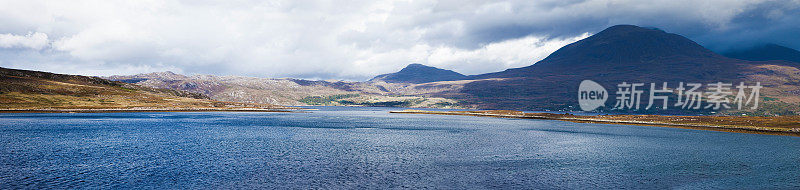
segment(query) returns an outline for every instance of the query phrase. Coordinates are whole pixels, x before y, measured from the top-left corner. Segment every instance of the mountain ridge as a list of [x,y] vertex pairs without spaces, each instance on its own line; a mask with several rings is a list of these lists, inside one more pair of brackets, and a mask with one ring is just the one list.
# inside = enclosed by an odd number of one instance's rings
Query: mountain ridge
[[723,53],[723,55],[733,58],[751,61],[766,61],[781,60],[793,62],[800,63],[800,51],[787,47],[776,44],[770,43],[766,43],[768,44],[759,45],[748,48],[733,50],[728,51]]

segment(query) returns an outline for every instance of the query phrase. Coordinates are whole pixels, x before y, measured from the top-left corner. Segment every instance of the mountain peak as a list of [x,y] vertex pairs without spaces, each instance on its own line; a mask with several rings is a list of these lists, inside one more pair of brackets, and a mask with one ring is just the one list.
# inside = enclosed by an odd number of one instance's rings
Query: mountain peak
[[572,59],[579,62],[599,62],[614,63],[637,62],[644,62],[656,60],[664,58],[680,56],[685,57],[706,57],[719,56],[691,40],[680,35],[669,33],[659,29],[652,29],[630,25],[617,25],[608,28],[594,35],[564,47],[555,52],[546,58],[543,62],[554,60],[567,59]]
[[501,78],[532,77],[544,75],[578,75],[589,77],[603,73],[607,74],[618,73],[629,75],[636,75],[641,78],[645,78],[649,76],[664,76],[668,78],[675,73],[697,74],[699,76],[710,76],[701,72],[706,71],[720,71],[731,67],[725,67],[726,62],[737,62],[737,61],[717,54],[709,50],[689,39],[680,35],[671,33],[655,28],[648,28],[631,25],[616,25],[603,30],[596,34],[563,47],[554,52],[544,59],[530,66],[521,68],[509,69],[505,71],[475,76],[472,78]]
[[417,63],[412,63],[403,68],[400,72],[406,71],[415,72],[413,71],[426,70],[444,70],[438,68],[425,65]]
[[607,28],[600,32],[615,33],[636,32],[642,32],[659,31],[664,32],[656,28],[642,27],[641,27],[634,25],[626,25],[622,24],[624,25],[615,25]]
[[[760,68],[754,67],[754,63],[725,57],[717,54],[682,36],[661,30],[630,25],[618,25],[606,29],[596,34],[561,48],[544,59],[530,66],[471,77],[475,79],[496,78],[506,78],[502,80],[481,80],[466,84],[459,92],[475,98],[474,102],[489,102],[481,106],[523,109],[535,109],[542,107],[569,109],[578,105],[576,94],[582,80],[590,80],[611,89],[622,83],[646,83],[659,84],[666,81],[671,88],[682,82],[708,83],[721,82],[731,83],[746,82],[752,73],[763,72]],[[617,95],[610,93],[608,98],[613,100]],[[785,67],[781,69],[792,70]]]
[[417,63],[412,63],[407,66],[398,72],[394,73],[379,75],[369,81],[382,81],[392,83],[423,83],[439,81],[443,81],[460,80],[466,78],[466,76],[456,72],[449,70],[442,69],[421,64]]

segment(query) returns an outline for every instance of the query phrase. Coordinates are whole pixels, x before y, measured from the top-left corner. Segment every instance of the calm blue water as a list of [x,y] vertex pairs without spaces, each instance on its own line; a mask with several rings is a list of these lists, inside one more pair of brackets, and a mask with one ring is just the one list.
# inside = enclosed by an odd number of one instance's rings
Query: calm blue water
[[23,188],[127,188],[165,189],[182,188],[322,188],[329,189],[352,188],[537,188],[541,189],[654,188],[800,189],[800,138],[654,127],[575,123],[555,121],[452,116],[389,114],[386,108],[327,108],[311,113],[108,113],[50,114],[0,114],[0,189]]

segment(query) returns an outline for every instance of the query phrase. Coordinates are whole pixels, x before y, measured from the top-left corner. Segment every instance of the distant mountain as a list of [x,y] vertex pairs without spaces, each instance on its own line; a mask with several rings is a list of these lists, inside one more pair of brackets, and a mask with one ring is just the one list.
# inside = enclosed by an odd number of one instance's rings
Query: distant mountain
[[0,109],[134,109],[138,108],[149,109],[183,109],[206,108],[224,108],[241,106],[278,108],[279,106],[262,104],[258,105],[227,102],[222,102],[211,100],[205,95],[176,90],[151,88],[93,77],[74,75],[57,74],[45,72],[0,68]]
[[605,78],[619,75],[626,79],[631,79],[632,75],[645,79],[651,79],[656,75],[660,77],[677,77],[681,79],[694,76],[707,77],[717,74],[707,72],[715,72],[727,69],[729,65],[720,62],[730,60],[709,50],[682,36],[655,29],[651,29],[630,25],[617,25],[606,29],[592,36],[561,48],[544,59],[531,66],[506,70],[501,72],[478,75],[470,78],[503,78],[526,77],[539,77],[545,75],[559,75],[572,74],[587,77],[601,77]]
[[775,44],[767,44],[763,45],[755,46],[750,48],[734,50],[723,53],[725,56],[738,59],[754,61],[782,60],[800,63],[800,51],[790,48],[782,46]]
[[415,84],[432,82],[441,81],[448,81],[461,80],[466,78],[466,76],[462,74],[449,70],[442,69],[428,66],[420,64],[415,63],[409,65],[398,72],[394,73],[379,75],[369,81],[383,81],[389,83],[415,83]]
[[[771,95],[780,96],[793,96],[788,92],[799,89],[788,78],[797,79],[796,68],[783,66],[784,62],[751,62],[725,57],[715,53],[682,36],[655,29],[651,29],[630,25],[618,25],[606,29],[592,36],[561,48],[544,59],[530,66],[506,70],[501,72],[470,76],[471,79],[486,79],[495,78],[499,80],[485,80],[468,83],[460,90],[466,103],[472,103],[484,108],[519,109],[523,110],[558,109],[577,110],[577,88],[580,82],[587,79],[596,81],[608,89],[615,90],[616,85],[625,82],[661,83],[668,82],[673,88],[680,82],[688,82],[709,83],[716,82],[737,83],[741,81],[754,82],[759,80],[762,84],[782,88]],[[613,106],[615,98],[612,93],[606,106]]]

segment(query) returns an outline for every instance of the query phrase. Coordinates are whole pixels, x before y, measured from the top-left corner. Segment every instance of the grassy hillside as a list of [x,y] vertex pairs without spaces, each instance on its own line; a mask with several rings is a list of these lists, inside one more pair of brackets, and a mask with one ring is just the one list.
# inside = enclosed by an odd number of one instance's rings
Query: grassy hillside
[[151,88],[93,77],[57,74],[44,72],[0,68],[0,109],[191,109],[200,108],[204,109],[215,108],[278,108],[279,106],[264,104],[251,104],[215,101],[201,94],[172,90]]

